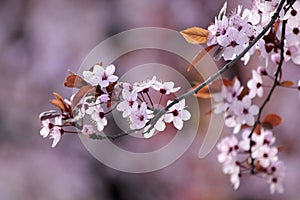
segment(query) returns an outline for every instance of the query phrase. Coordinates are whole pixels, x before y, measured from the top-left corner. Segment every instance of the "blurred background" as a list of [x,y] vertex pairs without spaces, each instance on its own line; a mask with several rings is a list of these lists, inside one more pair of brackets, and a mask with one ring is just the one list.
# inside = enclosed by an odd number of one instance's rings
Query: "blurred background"
[[[31,0],[0,0],[0,81],[1,85],[0,110],[0,200],[35,199],[77,200],[81,199],[96,200],[114,200],[187,199],[191,200],[206,199],[234,199],[238,200],[259,199],[299,199],[300,177],[298,171],[300,167],[299,129],[300,105],[297,91],[277,89],[271,103],[265,109],[280,114],[283,118],[283,123],[276,128],[277,144],[284,145],[284,150],[279,157],[287,163],[287,177],[285,183],[286,192],[282,195],[269,195],[269,185],[254,177],[244,178],[238,191],[233,191],[228,178],[223,174],[216,158],[217,153],[215,149],[204,159],[198,159],[198,153],[201,142],[201,131],[193,144],[183,156],[170,166],[156,172],[141,174],[129,174],[110,169],[93,158],[84,147],[77,136],[66,134],[56,148],[51,148],[51,141],[39,136],[40,123],[38,117],[39,113],[53,108],[49,103],[53,90],[68,98],[72,91],[62,86],[68,69],[76,72],[87,54],[100,42],[115,34],[132,28],[152,26],[181,30],[194,26],[200,26],[206,28],[218,13],[224,2],[223,0],[204,1],[200,0],[84,0],[51,0],[47,1]],[[164,55],[154,51],[136,52],[136,56],[126,56],[118,61],[118,65],[127,65],[154,62],[160,62],[171,65],[185,74],[185,67],[179,66],[180,62],[170,61]],[[252,59],[248,68],[236,67],[227,75],[232,77],[236,73],[245,84],[250,75],[251,67],[257,67],[259,60]],[[283,79],[299,81],[300,67],[288,63]],[[210,111],[205,102],[198,102],[204,111]],[[242,2],[230,0],[229,9]],[[197,81],[194,76],[188,75],[191,81]],[[226,135],[227,128],[222,134]]]

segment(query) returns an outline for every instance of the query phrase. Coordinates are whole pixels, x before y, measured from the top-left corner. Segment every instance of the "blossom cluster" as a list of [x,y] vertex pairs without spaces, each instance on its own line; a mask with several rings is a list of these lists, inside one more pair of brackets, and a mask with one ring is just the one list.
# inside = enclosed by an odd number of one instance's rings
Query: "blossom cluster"
[[270,186],[271,193],[277,192],[282,194],[283,190],[282,182],[284,178],[285,170],[283,162],[279,161],[277,154],[279,148],[271,146],[275,143],[275,137],[271,129],[274,127],[266,125],[268,123],[262,124],[265,126],[258,126],[255,122],[255,117],[259,112],[259,107],[252,104],[252,99],[256,97],[262,98],[264,92],[263,83],[263,76],[268,77],[268,74],[265,67],[260,66],[255,70],[252,71],[252,77],[247,83],[247,88],[243,87],[237,78],[231,81],[224,81],[221,91],[213,94],[213,98],[216,103],[214,107],[214,112],[217,114],[224,114],[225,125],[228,127],[233,128],[233,134],[224,138],[218,143],[217,148],[219,152],[218,161],[223,165],[223,173],[230,175],[230,180],[236,190],[240,184],[240,179],[244,174],[251,173],[266,179]]
[[[189,120],[191,116],[190,112],[186,109],[185,99],[173,105],[157,120],[153,122],[151,120],[161,108],[169,105],[174,97],[175,93],[179,91],[181,87],[175,87],[174,82],[164,82],[157,80],[156,76],[149,80],[138,82],[132,84],[118,81],[119,77],[114,74],[116,69],[114,65],[110,65],[105,67],[100,64],[96,64],[89,70],[83,72],[83,78],[71,72],[66,81],[65,86],[73,88],[79,88],[78,92],[71,96],[70,101],[62,98],[59,94],[54,93],[56,99],[50,102],[60,109],[60,112],[56,111],[49,111],[41,113],[40,118],[42,124],[42,128],[40,132],[41,136],[45,137],[50,136],[50,139],[53,139],[52,147],[55,147],[64,133],[79,133],[90,136],[100,134],[108,124],[107,115],[116,109],[122,113],[122,117],[129,122],[130,131],[139,131],[143,130],[143,134],[145,138],[149,138],[153,136],[156,131],[164,131],[166,127],[166,123],[173,123],[174,127],[180,131],[183,127],[183,122]],[[75,127],[76,131],[66,129],[71,127]],[[166,105],[162,104],[166,101]]]
[[[254,174],[266,180],[270,185],[270,190],[272,194],[276,192],[281,193],[284,191],[283,185],[283,181],[285,176],[285,167],[283,162],[279,160],[277,154],[279,148],[272,146],[275,142],[275,138],[273,134],[272,130],[261,128],[258,132],[254,132],[252,136],[250,136],[252,130],[248,129],[243,130],[241,136],[240,141],[236,135],[228,136],[224,138],[218,143],[217,148],[219,152],[218,160],[223,166],[223,173],[230,175],[230,180],[235,190],[239,187],[240,183],[240,178],[250,173]],[[251,157],[248,156],[251,152]],[[252,166],[253,163],[254,169]]]
[[[216,53],[216,58],[222,56],[226,60],[232,60],[244,50],[263,29],[271,19],[279,3],[279,0],[265,1],[253,0],[251,9],[245,8],[244,10],[241,5],[240,5],[227,16],[225,15],[226,11],[226,3],[218,17],[215,18],[215,22],[207,28],[209,32],[207,45],[210,46],[217,45],[218,49]],[[270,59],[275,63],[279,63],[280,53],[280,38],[277,37],[282,33],[278,28],[282,20],[288,20],[285,47],[286,61],[292,60],[296,64],[300,64],[300,42],[299,38],[300,36],[299,31],[300,19],[299,15],[300,11],[300,5],[299,1],[294,3],[293,7],[284,16],[284,10],[281,10],[280,15],[280,19],[278,19],[276,24],[248,51],[242,59],[246,66],[251,56],[257,50],[264,59],[267,67]]]
[[[122,88],[121,102],[117,105],[117,110],[121,111],[123,117],[129,120],[131,129],[144,129],[143,133],[145,138],[152,137],[156,130],[161,132],[164,131],[166,126],[165,123],[170,123],[172,122],[176,129],[181,130],[183,127],[183,121],[189,120],[191,116],[189,112],[185,108],[185,99],[176,104],[170,107],[168,111],[154,124],[154,128],[151,128],[150,120],[154,117],[157,112],[159,112],[159,106],[167,106],[162,104],[162,97],[170,95],[180,90],[180,87],[174,87],[174,82],[159,82],[154,75],[152,79],[141,82],[137,82],[132,85],[128,83],[120,83],[120,87]],[[156,102],[151,96],[155,96],[156,92],[158,98]],[[169,100],[168,99],[167,105],[173,101]]]

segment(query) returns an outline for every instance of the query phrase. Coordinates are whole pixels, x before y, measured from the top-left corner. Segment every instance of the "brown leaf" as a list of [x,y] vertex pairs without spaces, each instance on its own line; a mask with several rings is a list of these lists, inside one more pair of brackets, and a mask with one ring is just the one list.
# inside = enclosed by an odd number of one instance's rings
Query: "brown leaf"
[[82,98],[86,96],[88,94],[94,94],[95,92],[95,87],[94,87],[90,85],[86,85],[86,86],[81,87],[78,91],[73,98],[71,102],[72,108],[76,107]]
[[186,39],[187,42],[194,44],[203,44],[207,43],[208,39],[209,31],[205,29],[198,27],[193,27],[184,30],[180,32],[182,36]]
[[296,84],[292,81],[283,81],[279,84],[282,86],[287,87],[291,87],[295,85]]
[[206,99],[212,98],[211,97],[211,95],[209,91],[209,87],[207,85],[205,86],[201,89],[195,94],[194,95],[199,98]]
[[278,146],[277,148],[279,152],[281,152],[285,149],[284,146]]
[[238,97],[239,100],[242,100],[244,96],[247,96],[245,95],[249,94],[249,88],[243,88],[243,89],[239,96]]
[[70,71],[69,70],[69,74],[66,78],[66,82],[64,84],[65,87],[76,88],[81,88],[83,86],[88,85],[88,84],[84,79]]
[[[211,95],[215,93],[217,93],[221,91],[222,83],[222,81],[221,80],[218,80],[214,81],[214,82],[210,84],[205,86],[201,89],[195,94],[194,95],[199,98],[206,99],[212,98],[211,97]],[[198,86],[200,84],[197,84],[194,88]]]
[[254,133],[258,135],[262,134],[261,133],[261,125],[258,124],[258,126],[257,124],[254,130]]
[[211,45],[213,46],[209,46],[204,49],[201,50],[193,59],[187,70],[189,72],[202,58],[216,46],[217,45]]
[[59,93],[54,92],[53,95],[57,98],[55,99],[50,100],[50,104],[51,103],[55,106],[62,110],[63,111],[67,112],[69,109],[67,108],[69,108],[67,104],[66,104],[61,96],[62,95],[57,94]]
[[262,121],[262,125],[265,127],[269,127],[270,125],[270,128],[274,128],[273,127],[278,125],[282,122],[282,118],[276,114],[270,114],[266,115]]

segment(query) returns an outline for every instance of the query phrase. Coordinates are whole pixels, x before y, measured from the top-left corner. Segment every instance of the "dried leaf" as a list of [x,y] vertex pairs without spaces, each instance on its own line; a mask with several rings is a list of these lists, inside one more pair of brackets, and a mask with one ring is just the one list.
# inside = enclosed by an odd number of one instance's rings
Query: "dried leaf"
[[[205,86],[201,89],[195,94],[194,95],[199,98],[206,99],[208,99],[212,97],[211,95],[215,93],[217,93],[221,91],[222,83],[222,81],[221,80],[218,80],[214,81],[214,82],[210,84]],[[200,84],[197,84],[194,88],[198,86]]]
[[280,153],[281,152],[284,150],[284,146],[278,146],[277,149]]
[[205,29],[198,27],[191,27],[193,28],[189,28],[180,32],[182,36],[186,39],[187,42],[194,44],[203,44],[207,43],[208,39],[209,31]]
[[242,100],[244,96],[248,95],[249,93],[249,88],[243,88],[243,90],[242,91],[238,97],[239,100]]
[[258,124],[258,126],[257,124],[254,130],[254,133],[258,135],[262,134],[261,133],[261,125]]
[[273,127],[278,125],[282,122],[282,118],[276,114],[270,114],[266,115],[262,121],[262,123],[264,127],[268,127],[273,128]]
[[279,84],[282,86],[287,87],[291,87],[295,85],[296,84],[292,81],[283,81]]
[[59,93],[54,92],[53,95],[57,98],[55,99],[50,100],[50,104],[51,103],[55,106],[59,108],[61,111],[65,112],[69,111],[69,107],[65,102],[61,96],[62,95],[57,94]]
[[211,95],[209,91],[209,87],[207,85],[205,86],[201,89],[195,94],[194,95],[199,98],[206,99],[212,98],[211,97]]
[[217,45],[211,45],[213,46],[209,46],[204,49],[201,50],[193,59],[187,70],[189,72],[202,58],[216,46]]
[[90,85],[86,85],[86,86],[81,87],[77,93],[76,93],[71,102],[72,108],[76,107],[82,98],[86,96],[88,94],[94,94],[95,92],[95,87],[94,87]]
[[70,71],[69,70],[69,74],[66,78],[66,82],[64,84],[65,87],[76,88],[82,88],[80,87],[84,86],[89,84],[81,77],[77,75]]

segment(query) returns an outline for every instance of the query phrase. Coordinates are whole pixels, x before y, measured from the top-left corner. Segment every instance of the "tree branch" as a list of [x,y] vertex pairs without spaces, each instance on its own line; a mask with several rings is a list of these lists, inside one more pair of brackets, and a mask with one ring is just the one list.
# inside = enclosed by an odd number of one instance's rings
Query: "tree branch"
[[[184,99],[196,93],[201,89],[215,80],[225,72],[233,67],[235,63],[241,59],[259,40],[263,37],[276,21],[278,18],[280,12],[283,7],[285,0],[281,0],[275,12],[270,21],[263,29],[260,34],[253,39],[249,44],[236,58],[225,65],[217,72],[211,76],[205,81],[193,89],[180,96],[176,98],[169,104],[157,112],[155,115],[146,125],[150,125],[149,128],[142,134],[148,133],[152,128],[153,130],[154,126],[159,119],[174,105]],[[144,128],[140,129],[131,130],[127,131],[114,136],[100,135],[94,134],[90,136],[93,139],[111,139],[113,140],[120,137],[131,134],[138,131],[140,131]],[[286,11],[289,9],[288,7]]]

